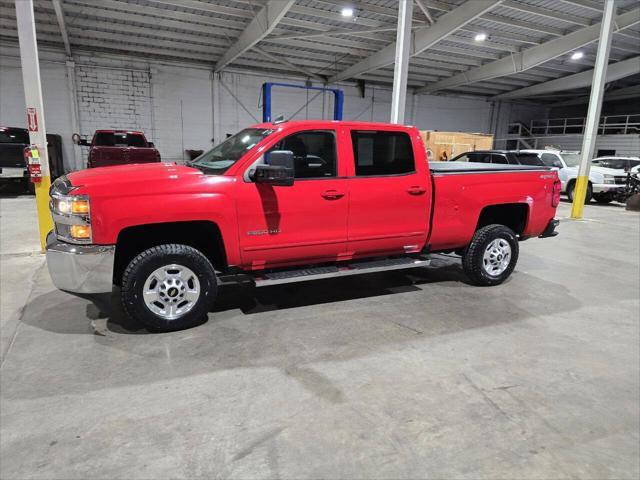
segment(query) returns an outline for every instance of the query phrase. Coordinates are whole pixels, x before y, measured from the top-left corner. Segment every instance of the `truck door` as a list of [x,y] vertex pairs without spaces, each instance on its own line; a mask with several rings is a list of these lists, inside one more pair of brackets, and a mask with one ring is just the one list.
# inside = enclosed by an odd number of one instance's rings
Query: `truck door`
[[286,150],[294,152],[295,166],[295,177],[293,186],[275,186],[252,183],[248,175],[255,163],[246,170],[242,179],[238,180],[238,191],[237,206],[240,244],[243,265],[248,268],[259,269],[301,263],[315,263],[338,260],[346,251],[348,192],[346,187],[344,155],[337,146],[345,142],[338,142],[337,137],[344,134],[337,130],[323,129],[319,130],[304,130],[289,134],[274,145],[258,161],[268,163],[269,152],[275,150]]
[[423,153],[424,149],[418,137],[413,138],[404,130],[379,130],[375,131],[351,130],[350,136],[353,160],[349,179],[348,254],[355,257],[416,252],[421,250],[426,242],[431,198],[431,184],[428,171],[428,165]]

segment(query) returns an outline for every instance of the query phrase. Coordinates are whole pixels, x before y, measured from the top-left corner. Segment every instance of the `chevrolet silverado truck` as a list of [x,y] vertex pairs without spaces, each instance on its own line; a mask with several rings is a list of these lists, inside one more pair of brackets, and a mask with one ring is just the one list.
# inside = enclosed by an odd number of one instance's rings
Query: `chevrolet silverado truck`
[[199,324],[213,305],[221,284],[240,278],[254,282],[257,287],[349,275],[426,266],[432,253],[457,252],[462,258],[463,269],[474,284],[488,286],[501,284],[511,275],[519,255],[519,242],[528,238],[555,236],[558,221],[554,219],[561,186],[556,172],[548,167],[451,162],[430,164],[417,128],[397,125],[358,122],[304,121],[261,124],[246,128],[186,165],[163,163],[90,169],[71,173],[53,183],[50,194],[55,229],[47,237],[47,263],[53,282],[61,290],[82,295],[111,292],[114,284],[118,286],[126,314],[158,332],[179,329]]
[[153,143],[148,141],[143,132],[133,131],[107,130],[97,130],[94,134],[91,143],[81,139],[76,133],[74,136],[74,142],[80,145],[90,147],[87,162],[87,167],[90,168],[128,164],[151,163],[162,161],[159,151],[155,147]]

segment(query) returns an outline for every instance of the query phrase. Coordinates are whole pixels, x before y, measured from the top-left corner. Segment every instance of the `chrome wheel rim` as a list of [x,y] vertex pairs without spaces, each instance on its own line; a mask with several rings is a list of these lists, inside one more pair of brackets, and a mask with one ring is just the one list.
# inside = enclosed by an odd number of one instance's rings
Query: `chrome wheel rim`
[[483,257],[483,268],[488,275],[495,277],[501,275],[509,266],[511,259],[511,246],[505,239],[499,238],[489,243],[485,250]]
[[199,280],[193,271],[183,265],[175,264],[170,264],[154,270],[145,281],[143,289],[143,296],[145,304],[150,311],[163,319],[174,320],[184,315],[194,307],[200,296],[201,290]]

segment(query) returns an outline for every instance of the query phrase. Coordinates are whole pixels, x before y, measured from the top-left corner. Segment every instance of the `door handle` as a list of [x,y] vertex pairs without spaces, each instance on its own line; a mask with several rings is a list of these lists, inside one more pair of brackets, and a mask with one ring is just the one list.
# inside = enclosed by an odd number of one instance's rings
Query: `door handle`
[[321,196],[326,199],[330,200],[334,200],[342,198],[345,194],[336,190],[328,190],[321,193]]
[[407,189],[407,192],[412,195],[420,195],[426,192],[426,188],[419,186],[412,186]]

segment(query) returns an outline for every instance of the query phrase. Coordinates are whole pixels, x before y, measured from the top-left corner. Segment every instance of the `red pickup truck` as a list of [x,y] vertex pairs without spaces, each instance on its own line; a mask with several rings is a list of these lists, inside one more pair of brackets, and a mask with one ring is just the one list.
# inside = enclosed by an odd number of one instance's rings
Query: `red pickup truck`
[[466,275],[477,285],[498,285],[508,278],[516,264],[521,239],[554,236],[558,221],[554,219],[561,189],[556,172],[546,167],[446,162],[429,165],[419,133],[414,127],[360,122],[305,121],[258,124],[238,133],[185,166],[165,163],[77,171],[55,181],[51,190],[51,207],[56,229],[48,236],[47,257],[50,274],[57,288],[79,294],[110,292],[113,284],[120,286],[125,312],[155,330],[170,330],[190,327],[205,318],[216,297],[219,285],[239,277],[249,278],[258,286],[425,266],[433,252],[458,252]]
[[146,163],[161,162],[161,155],[152,142],[148,142],[143,132],[135,131],[105,130],[97,130],[94,134],[91,144],[84,140],[80,139],[78,135],[74,135],[74,141],[81,145],[90,147],[87,166],[89,168],[118,165],[137,163]]

